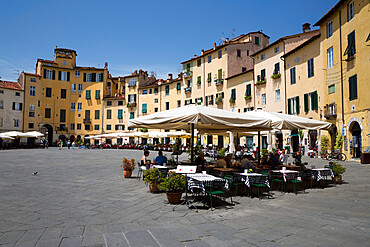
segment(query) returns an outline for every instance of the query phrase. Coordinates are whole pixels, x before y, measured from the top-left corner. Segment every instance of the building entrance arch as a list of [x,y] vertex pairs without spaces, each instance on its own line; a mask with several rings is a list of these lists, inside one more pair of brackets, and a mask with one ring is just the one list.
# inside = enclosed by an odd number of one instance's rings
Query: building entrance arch
[[362,127],[359,122],[355,120],[351,122],[349,126],[349,130],[352,136],[352,138],[350,141],[350,150],[353,156],[353,158],[359,158],[361,157],[362,147],[361,132],[362,134]]
[[40,132],[44,134],[45,137],[48,141],[48,145],[51,146],[53,145],[53,128],[52,126],[48,124],[45,124],[41,127]]

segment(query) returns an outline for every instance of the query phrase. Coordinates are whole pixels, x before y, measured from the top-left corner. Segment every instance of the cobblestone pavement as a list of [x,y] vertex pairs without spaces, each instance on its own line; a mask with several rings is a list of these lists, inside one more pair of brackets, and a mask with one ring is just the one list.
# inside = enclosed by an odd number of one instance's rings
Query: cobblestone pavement
[[[123,156],[140,159],[143,151],[125,150],[74,150],[50,148],[46,150],[10,150],[0,151],[0,246],[45,246],[49,247],[84,246],[225,246],[369,246],[370,220],[369,185],[370,165],[362,165],[357,162],[343,162],[347,168],[344,178],[346,183],[335,187],[329,186],[323,189],[310,189],[298,194],[274,191],[272,199],[264,198],[236,197],[234,206],[228,208],[220,207],[213,210],[202,209],[197,212],[180,205],[174,212],[168,203],[164,194],[151,194],[143,182],[135,179],[123,179],[120,165]],[[321,167],[328,163],[320,159],[307,159],[311,164]],[[151,159],[157,152],[151,152]],[[37,176],[31,174],[38,170]]]

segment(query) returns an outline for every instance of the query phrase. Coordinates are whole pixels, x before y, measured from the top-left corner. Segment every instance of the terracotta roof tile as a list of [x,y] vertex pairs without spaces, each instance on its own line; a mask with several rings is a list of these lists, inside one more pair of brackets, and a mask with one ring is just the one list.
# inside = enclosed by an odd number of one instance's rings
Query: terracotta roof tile
[[17,90],[23,91],[23,90],[20,85],[16,82],[2,81],[0,81],[0,88],[4,88],[8,89]]

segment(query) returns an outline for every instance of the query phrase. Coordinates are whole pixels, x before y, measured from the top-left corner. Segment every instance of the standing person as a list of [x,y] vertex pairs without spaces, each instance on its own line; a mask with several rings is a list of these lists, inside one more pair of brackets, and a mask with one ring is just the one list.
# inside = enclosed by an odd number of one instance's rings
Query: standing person
[[59,143],[59,150],[61,150],[63,145],[63,142],[60,138]]
[[67,140],[67,146],[69,150],[70,148],[71,142],[69,141],[71,140]]
[[73,140],[72,145],[72,149],[75,149],[75,142]]
[[48,139],[45,139],[45,143],[44,141],[45,144],[44,145],[47,150],[48,148],[48,144],[49,146]]
[[279,160],[281,164],[284,164],[286,162],[285,158],[286,160],[285,154],[285,150],[284,148],[281,152],[280,157],[279,155]]

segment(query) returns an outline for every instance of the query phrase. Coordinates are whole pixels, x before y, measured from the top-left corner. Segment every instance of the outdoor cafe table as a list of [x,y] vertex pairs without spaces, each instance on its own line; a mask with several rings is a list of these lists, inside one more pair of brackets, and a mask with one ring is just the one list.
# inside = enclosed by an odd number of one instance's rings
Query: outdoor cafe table
[[226,173],[236,172],[241,171],[233,168],[212,168],[216,171],[221,172],[222,176],[222,178],[225,174]]
[[295,177],[298,172],[299,171],[289,170],[271,170],[270,172],[270,176],[273,173],[279,173],[279,172],[283,174],[284,182],[288,181],[286,180],[291,180],[295,178]]
[[300,166],[286,165],[278,165],[278,170],[282,170],[283,167],[285,167],[289,170],[291,170],[300,171],[301,167]]
[[224,181],[225,183],[225,187],[226,191],[228,188],[228,184],[226,180],[222,178],[216,177],[212,175],[200,173],[197,173],[193,174],[187,174],[188,180],[189,180],[188,185],[188,189],[192,191],[192,193],[194,188],[198,188],[202,190],[203,193],[205,193],[205,182],[215,181],[217,180]]
[[270,187],[269,183],[268,176],[258,173],[234,173],[236,174],[243,177],[242,180],[242,181],[246,180],[245,181],[246,186],[250,188],[250,184],[253,184],[257,178],[262,176],[266,176],[264,183],[265,184],[269,187]]
[[312,169],[312,171],[314,174],[317,180],[318,181],[319,181],[325,176],[329,176],[334,177],[334,175],[331,169],[329,168],[314,168],[316,169]]

